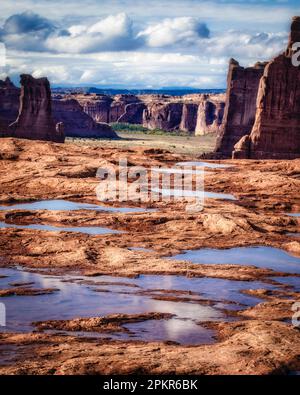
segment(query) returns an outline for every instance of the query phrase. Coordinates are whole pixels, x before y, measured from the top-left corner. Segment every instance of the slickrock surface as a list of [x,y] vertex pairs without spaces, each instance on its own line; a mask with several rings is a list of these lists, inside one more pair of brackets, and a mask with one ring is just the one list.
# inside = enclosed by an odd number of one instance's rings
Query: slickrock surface
[[[281,322],[252,320],[235,323],[217,324],[220,340],[217,344],[191,347],[187,347],[160,343],[127,342],[110,342],[105,340],[81,339],[57,335],[35,334],[0,334],[0,350],[6,363],[0,366],[0,374],[128,374],[254,374],[283,374],[291,370],[299,370],[300,336],[300,331]],[[13,348],[15,353],[8,352]]]
[[242,68],[236,60],[230,59],[229,68],[227,79],[227,89],[225,109],[223,123],[217,143],[216,150],[221,156],[231,158],[235,144],[245,135],[250,133],[252,129],[255,120],[257,96],[260,80],[263,74],[265,65],[264,63],[257,63],[254,67]]
[[[262,161],[232,160],[224,162],[235,166],[223,169],[208,169],[205,178],[205,188],[210,191],[234,194],[238,201],[207,199],[203,212],[187,213],[183,201],[146,203],[142,207],[157,209],[133,214],[89,210],[61,211],[21,209],[0,210],[0,222],[23,225],[44,224],[59,226],[103,226],[125,232],[95,236],[79,233],[6,228],[0,229],[0,266],[6,268],[18,264],[27,270],[42,270],[44,274],[59,275],[70,274],[94,276],[107,275],[130,278],[148,274],[214,278],[246,282],[250,291],[252,282],[257,280],[270,285],[276,284],[273,277],[280,276],[288,278],[289,274],[259,267],[228,264],[197,264],[165,258],[189,249],[212,248],[225,248],[256,245],[277,247],[299,256],[300,242],[286,233],[300,231],[300,218],[287,216],[287,212],[300,212],[300,160],[286,161]],[[290,370],[299,370],[299,330],[291,326],[291,303],[299,299],[299,294],[282,285],[279,293],[258,292],[252,295],[260,298],[261,303],[245,310],[235,311],[233,323],[212,323],[209,327],[217,331],[216,343],[210,345],[186,346],[154,342],[117,341],[37,333],[18,334],[4,333],[0,335],[0,374],[170,373],[229,374],[257,374],[286,373]],[[135,165],[172,167],[175,163],[199,159],[156,149],[145,149],[132,145],[131,150],[112,148],[107,145],[62,144],[6,138],[0,140],[0,204],[47,199],[60,199],[97,204],[95,190],[100,181],[96,176],[97,168],[111,166],[116,169],[120,158],[128,157],[130,167]],[[172,292],[134,289],[138,296],[152,298],[169,303],[199,303],[210,307],[209,300],[200,299],[195,301],[196,295]],[[75,318],[71,320],[39,323],[39,329],[92,331],[99,330],[99,320]],[[113,329],[121,331],[120,326],[109,322],[105,336]],[[151,251],[129,250],[132,247],[143,247]],[[31,289],[24,286],[14,286],[10,290]],[[106,206],[118,207],[123,204],[107,202]],[[135,207],[137,203],[130,201],[124,205]],[[147,320],[148,316],[133,318]]]
[[173,314],[149,312],[151,313],[139,314],[115,314],[103,317],[81,318],[70,320],[56,320],[40,322],[35,322],[34,325],[39,331],[47,330],[68,331],[72,332],[76,331],[95,332],[121,332],[128,331],[123,325],[131,323],[136,323],[151,320],[159,320],[172,318]]
[[1,297],[14,296],[21,296],[19,295],[26,296],[34,296],[45,295],[50,294],[57,291],[56,289],[48,288],[38,289],[27,287],[15,287],[17,288],[1,289],[0,292],[0,299]]
[[46,78],[36,79],[29,75],[21,75],[21,89],[19,114],[17,120],[9,126],[9,133],[15,137],[36,140],[42,140],[60,142],[64,142],[64,135],[60,133],[60,130],[56,130],[56,126],[52,115],[51,94],[49,81]]

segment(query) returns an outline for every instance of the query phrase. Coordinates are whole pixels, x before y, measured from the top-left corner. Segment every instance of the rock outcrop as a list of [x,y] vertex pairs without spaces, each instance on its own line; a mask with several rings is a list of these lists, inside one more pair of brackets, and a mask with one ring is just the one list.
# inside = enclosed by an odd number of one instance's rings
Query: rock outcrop
[[224,94],[203,94],[187,95],[175,97],[166,95],[156,95],[154,94],[137,96],[124,94],[113,97],[102,95],[77,95],[75,97],[83,107],[84,111],[96,121],[106,121],[110,123],[119,123],[140,124],[152,130],[157,129],[168,131],[182,131],[192,134],[204,135],[210,133],[215,133],[219,131],[223,117],[225,102]]
[[60,131],[57,131],[55,122],[52,116],[51,93],[49,81],[45,78],[36,79],[29,75],[21,75],[21,88],[19,113],[16,121],[9,126],[8,131],[8,135],[19,138],[59,142],[64,142],[64,136]]
[[251,132],[255,120],[256,108],[256,103],[259,85],[260,80],[263,74],[266,63],[257,63],[254,67],[244,68],[240,66],[238,62],[233,59],[230,60],[227,82],[226,104],[225,106],[223,124],[217,140],[216,152],[223,157],[231,157],[234,146],[243,136]]
[[100,123],[96,122],[84,111],[82,107],[77,100],[70,98],[65,98],[61,99],[53,99],[53,114],[56,122],[63,123],[64,127],[65,135],[69,137],[96,138],[117,138],[117,135],[107,123]]
[[6,78],[5,82],[0,80],[0,137],[9,135],[8,129],[9,125],[15,121],[18,115],[19,107],[19,103],[20,89],[13,84],[9,78]]
[[180,126],[179,125],[180,130],[191,133],[194,133],[196,129],[197,122],[197,118],[199,105],[196,103],[185,103],[183,106],[182,112],[182,116]]
[[79,102],[83,108],[84,112],[90,116],[95,122],[108,123],[110,122],[110,108],[113,100],[110,96],[104,95],[96,95],[91,98],[88,96],[82,98]]
[[124,111],[124,113],[118,118],[117,122],[120,123],[141,124],[142,124],[143,120],[143,115],[145,108],[146,110],[146,106],[143,102],[140,102],[136,103],[131,103],[126,105]]
[[204,100],[200,102],[198,109],[197,116],[197,120],[195,130],[195,135],[204,135],[212,133],[220,132],[220,129],[222,124],[224,113],[225,103],[219,98],[215,96],[213,101],[208,95]]
[[159,102],[157,103],[149,104],[144,112],[143,117],[143,126],[151,130],[158,129],[168,131],[179,130],[181,124],[183,109],[183,104],[174,102],[168,103],[163,103]]
[[[293,18],[289,43],[286,52],[273,59],[266,67],[263,76],[260,81],[255,122],[252,130],[248,137],[249,143],[248,158],[261,159],[291,159],[300,157],[300,67],[293,66],[292,59],[293,52],[292,47],[293,43],[300,39],[300,17]],[[237,158],[236,149],[232,156]]]
[[[122,95],[117,95],[115,96],[110,108],[110,112],[109,121],[110,123],[114,123],[119,122],[120,117],[126,116],[125,115],[126,111],[126,107],[131,104],[132,104],[131,111],[132,114],[134,111],[135,105],[140,104],[141,102],[139,98],[137,96],[133,95],[126,95],[120,94]],[[141,123],[141,119],[140,118],[136,120],[133,117],[133,122],[131,123]]]

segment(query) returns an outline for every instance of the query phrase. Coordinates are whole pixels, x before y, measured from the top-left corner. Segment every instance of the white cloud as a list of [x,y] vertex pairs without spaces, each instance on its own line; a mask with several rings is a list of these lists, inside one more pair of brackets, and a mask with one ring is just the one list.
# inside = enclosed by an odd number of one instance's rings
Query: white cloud
[[147,44],[151,47],[162,47],[169,46],[180,43],[187,45],[192,45],[200,38],[208,38],[209,34],[209,31],[206,25],[196,18],[188,17],[178,17],[180,18],[169,19],[171,18],[166,19],[159,23],[150,26],[146,29],[138,34],[139,37],[145,37]]
[[124,13],[121,13],[116,15],[111,15],[90,26],[80,25],[73,25],[68,30],[69,35],[50,35],[46,42],[46,46],[50,51],[68,53],[87,53],[101,51],[115,51],[135,49],[141,45],[141,42],[134,36],[131,19]]

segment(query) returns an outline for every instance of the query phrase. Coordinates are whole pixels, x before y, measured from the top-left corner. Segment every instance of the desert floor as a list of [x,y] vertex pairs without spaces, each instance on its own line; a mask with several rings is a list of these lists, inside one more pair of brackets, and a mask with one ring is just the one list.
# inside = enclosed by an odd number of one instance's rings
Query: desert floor
[[213,148],[214,138],[162,136],[123,133],[120,140],[76,140],[61,144],[12,139],[0,139],[0,301],[6,309],[6,326],[0,327],[0,374],[102,374],[118,373],[259,374],[294,374],[300,370],[300,331],[298,326],[300,293],[300,161],[239,161],[205,162],[205,203],[202,211],[186,211],[188,199],[173,199],[140,203],[132,201],[116,201],[98,202],[95,190],[101,182],[95,175],[99,167],[118,169],[119,160],[126,158],[130,169],[134,166],[172,168],[182,162],[201,162],[200,154]]

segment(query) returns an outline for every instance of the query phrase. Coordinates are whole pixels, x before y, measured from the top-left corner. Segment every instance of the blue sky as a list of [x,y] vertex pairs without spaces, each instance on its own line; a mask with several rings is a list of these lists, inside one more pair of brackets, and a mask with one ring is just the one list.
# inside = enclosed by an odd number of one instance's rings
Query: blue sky
[[284,49],[286,45],[291,16],[300,14],[299,0],[224,1],[178,0],[62,0],[1,0],[0,25],[0,40],[6,47],[6,67],[0,62],[0,78],[10,74],[15,80],[20,73],[32,73],[35,77],[48,76],[52,84],[93,85],[108,87],[141,88],[159,88],[169,86],[203,88],[225,88],[228,61],[230,57],[236,58],[242,65],[247,66],[256,62],[270,59]]

